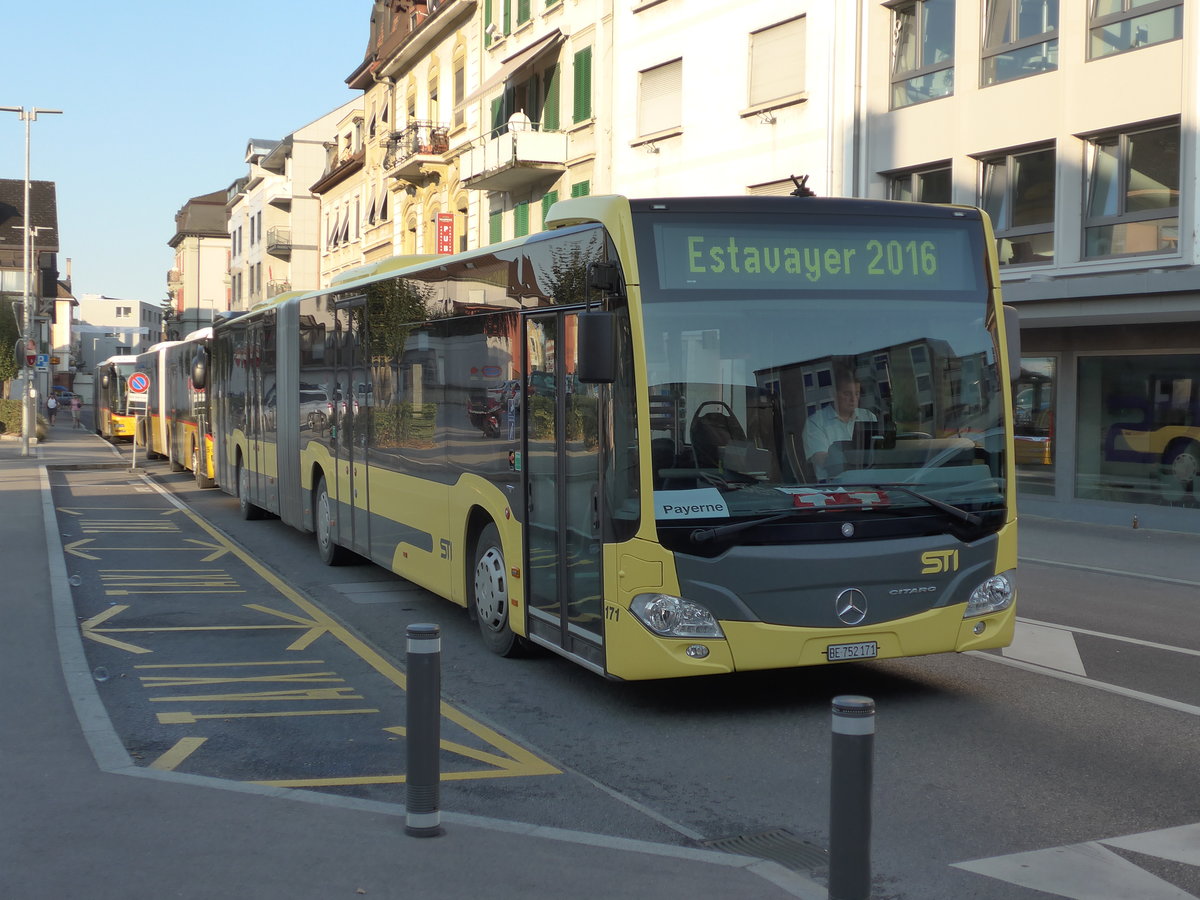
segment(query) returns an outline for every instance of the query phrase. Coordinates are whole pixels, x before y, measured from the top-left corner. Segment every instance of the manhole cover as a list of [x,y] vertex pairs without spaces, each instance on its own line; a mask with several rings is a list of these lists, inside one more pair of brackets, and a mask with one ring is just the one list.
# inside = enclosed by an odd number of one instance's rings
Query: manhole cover
[[701,842],[705,847],[731,853],[751,856],[774,861],[794,870],[812,872],[828,867],[828,855],[827,851],[798,837],[783,827],[759,833],[707,840]]

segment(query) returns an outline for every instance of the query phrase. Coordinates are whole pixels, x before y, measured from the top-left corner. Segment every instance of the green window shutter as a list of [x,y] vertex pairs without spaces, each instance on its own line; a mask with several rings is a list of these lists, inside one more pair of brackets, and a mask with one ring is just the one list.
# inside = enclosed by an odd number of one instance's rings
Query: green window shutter
[[571,197],[582,197],[590,195],[590,180],[586,180],[572,185],[571,192]]
[[556,64],[545,71],[544,76],[545,92],[542,115],[542,130],[557,131],[560,127],[560,67]]
[[588,47],[575,54],[574,61],[574,122],[578,123],[591,118],[592,114],[592,87],[591,83],[592,61],[592,48]]
[[491,121],[493,130],[498,130],[505,124],[506,118],[504,114],[505,106],[505,97],[502,95],[492,100],[491,109]]
[[527,22],[531,19],[531,0],[518,0],[517,11],[517,21],[519,25]]
[[484,7],[483,27],[485,28],[484,37],[484,46],[490,46],[492,39],[491,35],[486,32],[487,26],[493,22],[493,0],[485,0]]
[[502,30],[505,35],[511,34],[511,30],[512,0],[503,0],[503,15]]
[[514,229],[516,237],[522,237],[529,234],[529,206],[528,202],[520,202],[515,206],[514,213]]
[[489,243],[498,243],[502,240],[503,230],[503,214],[499,212],[490,213],[489,220]]
[[546,218],[551,207],[554,203],[558,201],[558,191],[550,191],[543,196],[542,201],[542,216],[543,230],[545,227]]

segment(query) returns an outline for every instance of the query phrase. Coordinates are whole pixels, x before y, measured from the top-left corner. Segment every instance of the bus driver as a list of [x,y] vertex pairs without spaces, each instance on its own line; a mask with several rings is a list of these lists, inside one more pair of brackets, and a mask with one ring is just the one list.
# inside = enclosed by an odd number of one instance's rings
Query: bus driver
[[826,465],[829,449],[833,443],[853,440],[855,422],[877,422],[875,414],[858,406],[862,386],[853,370],[845,364],[834,364],[833,371],[835,394],[834,403],[819,410],[806,421],[802,436],[806,455],[813,467],[816,479],[823,480],[837,473],[828,471]]

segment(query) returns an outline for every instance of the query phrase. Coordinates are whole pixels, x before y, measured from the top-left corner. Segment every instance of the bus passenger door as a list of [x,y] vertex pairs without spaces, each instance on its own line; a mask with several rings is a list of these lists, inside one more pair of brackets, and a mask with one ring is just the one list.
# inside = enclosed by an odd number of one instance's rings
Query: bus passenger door
[[525,461],[527,510],[525,516],[530,633],[603,668],[602,573],[600,517],[597,386],[580,384],[575,377],[577,358],[577,312],[538,313],[525,318],[524,394],[521,405],[526,443]]
[[338,539],[340,544],[368,557],[370,553],[366,446],[369,428],[369,377],[364,359],[367,351],[363,329],[365,297],[358,297],[338,305],[336,312],[337,356],[334,393],[337,461]]

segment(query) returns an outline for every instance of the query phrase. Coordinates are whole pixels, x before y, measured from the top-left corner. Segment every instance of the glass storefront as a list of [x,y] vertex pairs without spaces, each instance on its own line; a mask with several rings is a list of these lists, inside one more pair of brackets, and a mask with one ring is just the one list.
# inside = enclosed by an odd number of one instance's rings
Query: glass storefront
[[1078,363],[1078,404],[1075,494],[1076,498],[1196,508],[1200,503],[1200,354],[1166,354],[1162,355],[1097,356],[1081,357]]
[[1019,491],[1026,495],[1054,496],[1055,457],[1054,434],[1056,374],[1056,360],[1052,357],[1021,358],[1020,376],[1015,387],[1014,442]]

